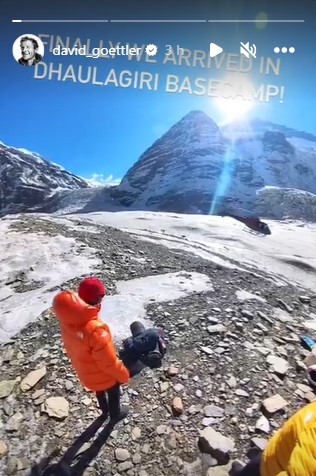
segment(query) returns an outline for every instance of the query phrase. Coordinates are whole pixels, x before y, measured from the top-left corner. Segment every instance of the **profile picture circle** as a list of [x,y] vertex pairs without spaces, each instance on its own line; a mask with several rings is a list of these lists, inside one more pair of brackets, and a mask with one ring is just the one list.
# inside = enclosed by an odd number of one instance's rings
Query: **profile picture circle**
[[13,44],[12,50],[13,56],[17,62],[21,65],[28,66],[33,66],[40,62],[44,55],[44,44],[40,38],[33,34],[23,34],[16,39]]

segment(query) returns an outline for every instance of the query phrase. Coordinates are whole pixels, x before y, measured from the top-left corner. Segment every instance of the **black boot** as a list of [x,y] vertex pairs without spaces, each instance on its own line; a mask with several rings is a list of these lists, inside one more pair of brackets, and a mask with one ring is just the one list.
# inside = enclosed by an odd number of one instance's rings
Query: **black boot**
[[125,406],[123,406],[121,407],[115,411],[111,412],[110,410],[110,422],[116,423],[126,418],[129,413],[129,408]]

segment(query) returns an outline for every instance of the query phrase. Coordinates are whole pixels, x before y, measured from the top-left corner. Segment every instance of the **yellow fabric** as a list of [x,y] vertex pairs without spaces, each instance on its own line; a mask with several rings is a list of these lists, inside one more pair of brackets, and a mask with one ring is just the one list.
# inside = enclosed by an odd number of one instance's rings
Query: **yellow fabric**
[[300,410],[290,418],[274,436],[270,439],[261,459],[261,463],[260,472],[261,476],[316,476],[316,402],[313,402]]

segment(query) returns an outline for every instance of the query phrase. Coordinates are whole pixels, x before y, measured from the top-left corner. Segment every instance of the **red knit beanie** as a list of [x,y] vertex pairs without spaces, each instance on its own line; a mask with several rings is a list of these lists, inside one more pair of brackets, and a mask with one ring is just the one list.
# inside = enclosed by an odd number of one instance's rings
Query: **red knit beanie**
[[78,290],[78,294],[80,298],[88,304],[93,305],[99,303],[106,293],[106,290],[102,282],[98,279],[94,277],[86,277],[80,284]]

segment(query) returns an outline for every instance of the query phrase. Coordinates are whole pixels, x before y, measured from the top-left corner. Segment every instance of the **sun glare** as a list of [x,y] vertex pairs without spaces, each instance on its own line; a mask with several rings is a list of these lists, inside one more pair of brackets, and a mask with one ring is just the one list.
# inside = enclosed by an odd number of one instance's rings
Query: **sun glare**
[[249,92],[252,88],[251,82],[244,77],[239,76],[227,76],[222,81],[223,86],[222,95],[215,99],[215,105],[221,114],[223,123],[230,122],[237,119],[245,117],[254,106],[253,100],[247,99],[249,96]]

